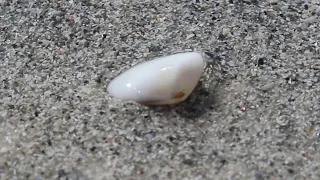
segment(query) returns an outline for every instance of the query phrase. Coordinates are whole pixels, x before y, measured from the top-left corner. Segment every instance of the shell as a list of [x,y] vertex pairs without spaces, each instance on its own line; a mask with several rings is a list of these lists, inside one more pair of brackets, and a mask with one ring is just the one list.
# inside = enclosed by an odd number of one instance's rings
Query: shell
[[144,105],[162,105],[175,104],[184,101],[192,93],[204,71],[205,63],[201,54],[196,52],[186,52],[162,57],[136,65],[122,73],[110,82],[107,88],[108,93],[113,97],[123,100],[131,100]]

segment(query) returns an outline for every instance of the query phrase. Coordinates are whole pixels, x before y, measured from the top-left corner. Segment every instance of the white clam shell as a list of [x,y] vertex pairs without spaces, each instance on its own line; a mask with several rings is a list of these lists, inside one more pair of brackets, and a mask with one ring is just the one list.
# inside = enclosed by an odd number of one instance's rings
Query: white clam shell
[[178,103],[185,100],[189,96],[196,86],[204,70],[205,63],[201,54],[196,52],[186,52],[158,58],[134,66],[121,74],[111,81],[107,88],[108,93],[113,97],[124,100],[131,100],[141,104],[150,105],[161,105]]

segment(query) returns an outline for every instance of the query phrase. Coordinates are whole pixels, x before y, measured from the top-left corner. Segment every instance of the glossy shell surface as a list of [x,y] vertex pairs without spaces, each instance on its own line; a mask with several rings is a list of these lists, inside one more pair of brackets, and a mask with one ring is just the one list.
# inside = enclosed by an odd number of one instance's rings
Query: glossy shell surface
[[181,53],[163,57],[157,58],[156,59],[139,64],[130,68],[119,75],[108,84],[107,91],[112,97],[124,100],[131,100],[141,104],[150,105],[161,105],[178,103],[185,100],[189,96],[196,86],[204,70],[205,63],[201,54],[196,52],[189,52],[185,53]]

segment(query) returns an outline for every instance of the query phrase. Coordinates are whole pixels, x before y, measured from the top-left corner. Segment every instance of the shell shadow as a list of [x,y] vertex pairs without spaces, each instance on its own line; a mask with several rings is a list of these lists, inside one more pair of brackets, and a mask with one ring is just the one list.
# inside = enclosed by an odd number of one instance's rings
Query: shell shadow
[[213,109],[213,108],[217,103],[215,87],[216,85],[213,87],[208,88],[201,82],[200,86],[190,95],[188,99],[175,107],[173,107],[173,110],[181,117],[193,120],[202,116]]

